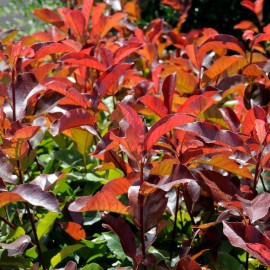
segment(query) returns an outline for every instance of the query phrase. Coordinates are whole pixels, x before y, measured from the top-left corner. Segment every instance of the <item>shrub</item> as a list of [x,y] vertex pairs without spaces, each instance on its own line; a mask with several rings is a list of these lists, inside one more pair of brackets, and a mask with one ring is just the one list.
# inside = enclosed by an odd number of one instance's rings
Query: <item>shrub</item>
[[[179,22],[173,27],[161,19],[152,20],[144,30],[138,27],[139,9],[135,1],[108,1],[108,4],[84,0],[71,7],[60,8],[55,12],[43,7],[34,11],[34,15],[53,26],[48,30],[21,37],[19,41],[13,42],[14,30],[1,31],[2,45],[1,56],[3,67],[0,73],[0,109],[1,137],[0,159],[1,253],[0,268],[5,269],[126,269],[262,269],[270,267],[269,212],[269,72],[268,60],[270,31],[267,24],[262,31],[250,22],[242,22],[237,27],[244,30],[243,38],[245,45],[233,36],[221,34],[210,27],[183,33],[181,28],[186,19],[191,4],[187,1],[180,6],[169,0],[165,3],[180,11]],[[241,1],[263,22],[258,6],[262,2]]]

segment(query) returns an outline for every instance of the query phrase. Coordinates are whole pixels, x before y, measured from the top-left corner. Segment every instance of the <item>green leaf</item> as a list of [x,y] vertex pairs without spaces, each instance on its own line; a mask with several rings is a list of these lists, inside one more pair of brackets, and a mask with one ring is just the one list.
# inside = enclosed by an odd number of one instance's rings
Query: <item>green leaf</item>
[[123,250],[119,239],[118,236],[113,233],[109,232],[102,233],[103,236],[107,243],[108,248],[118,257],[123,261],[127,258],[127,256],[124,252]]
[[14,240],[20,237],[21,236],[26,234],[24,229],[21,227],[17,227],[15,231],[13,229],[7,237],[6,240],[8,239],[9,240]]
[[54,212],[49,212],[43,217],[45,218],[40,219],[37,226],[37,231],[38,239],[40,239],[43,235],[48,234],[51,230],[53,226],[55,220],[59,214],[60,213]]
[[30,260],[26,258],[21,256],[11,257],[8,256],[6,250],[0,250],[0,269],[7,270],[15,270],[26,269],[30,268],[30,264],[31,264]]
[[210,268],[214,270],[232,270],[230,269],[239,270],[243,270],[245,269],[243,265],[236,259],[231,255],[227,253],[223,252],[218,252],[218,257],[216,261]]
[[91,263],[91,264],[86,265],[82,268],[79,270],[103,270],[103,268],[99,266],[99,265],[95,263]]
[[68,256],[74,252],[82,248],[84,246],[80,244],[75,244],[77,245],[72,245],[64,248],[54,256],[51,260],[51,266],[54,267],[62,261]]

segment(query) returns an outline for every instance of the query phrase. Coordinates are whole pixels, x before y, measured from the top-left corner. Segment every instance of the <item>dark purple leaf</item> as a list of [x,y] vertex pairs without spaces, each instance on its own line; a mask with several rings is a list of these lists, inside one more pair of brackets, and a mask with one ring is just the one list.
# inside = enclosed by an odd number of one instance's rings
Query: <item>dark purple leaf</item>
[[23,253],[31,241],[31,238],[27,235],[23,235],[11,243],[7,244],[3,243],[0,243],[0,246],[8,251],[8,256],[16,256],[22,254],[24,254]]
[[[15,108],[16,112],[16,120],[20,120],[21,119],[25,116],[25,112],[27,104],[27,97],[28,95],[34,88],[38,90],[44,89],[44,87],[38,84],[38,82],[35,77],[32,73],[23,73],[18,75],[17,80],[15,86],[15,100],[16,104]],[[7,114],[10,119],[12,119],[12,113],[11,109],[9,105],[8,104],[5,108]],[[11,102],[13,99],[12,88],[10,84],[8,91],[9,99]]]
[[243,142],[239,135],[227,130],[221,130],[214,125],[206,122],[197,122],[193,123],[189,123],[181,126],[179,129],[189,131],[194,133],[198,136],[204,139],[205,142],[210,143],[217,143],[223,145],[227,147],[229,146],[234,147],[242,146]]
[[0,151],[0,178],[6,183],[15,184],[17,179],[17,177],[11,173],[13,173],[13,167],[8,161],[7,157]]
[[238,132],[239,130],[240,125],[240,121],[235,113],[231,108],[227,107],[223,108],[219,108],[219,110],[221,113],[223,117],[223,118],[228,124],[233,132]]
[[171,113],[173,99],[173,95],[176,87],[176,73],[175,73],[168,76],[164,79],[162,87],[162,91],[164,98],[164,104],[167,109],[169,114]]
[[57,181],[63,178],[65,175],[58,172],[59,173],[51,174],[42,174],[35,178],[31,183],[32,184],[34,184],[40,186],[43,191],[48,190],[49,190],[52,185]]
[[60,211],[57,198],[55,197],[53,193],[45,191],[42,190],[39,186],[31,184],[22,184],[17,186],[16,186],[12,192],[13,193],[20,195],[23,199],[31,204],[36,206],[40,206],[48,210],[49,211],[56,212],[60,212]]
[[136,254],[136,244],[135,237],[132,231],[126,222],[122,217],[115,218],[110,215],[106,214],[102,214],[103,219],[109,224],[103,224],[103,228],[104,227],[114,232],[119,238],[123,249],[126,255],[130,257],[134,260],[135,260]]

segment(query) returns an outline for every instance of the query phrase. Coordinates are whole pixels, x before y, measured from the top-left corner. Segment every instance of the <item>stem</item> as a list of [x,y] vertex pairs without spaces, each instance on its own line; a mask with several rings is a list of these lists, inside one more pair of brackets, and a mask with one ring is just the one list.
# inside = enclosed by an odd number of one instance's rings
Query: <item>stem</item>
[[245,265],[245,269],[248,270],[249,268],[249,254],[250,253],[246,252],[246,258]]
[[[141,195],[141,189],[143,182],[143,163],[141,159],[140,166],[140,188],[138,200],[139,205],[139,209],[140,213],[139,212],[140,218],[140,238],[142,250],[143,259],[147,258],[146,257],[145,239],[144,224],[144,197],[142,193]],[[143,266],[144,269],[147,270],[146,266]]]
[[15,83],[15,73],[13,69],[12,71],[12,79],[11,83],[12,91],[12,103],[13,117],[13,121],[16,121],[16,98]]
[[[43,270],[45,270],[47,269],[45,264],[41,249],[40,243],[38,238],[37,233],[33,216],[31,213],[28,202],[24,202],[25,206],[28,216],[29,219],[31,224],[32,229],[36,244],[39,257],[40,263],[42,266]],[[18,173],[20,184],[23,184],[23,177],[21,168],[21,164],[19,160],[17,160],[17,165]]]
[[262,175],[260,175],[260,180],[261,180],[264,191],[267,192],[267,189],[264,182]]
[[177,188],[176,204],[174,216],[173,232],[172,235],[172,242],[170,256],[170,261],[172,261],[173,255],[174,246],[176,245],[176,234],[177,224],[176,226],[177,220],[177,215],[179,208],[180,191],[180,187]]
[[257,185],[260,175],[261,171],[260,167],[260,163],[261,159],[263,150],[262,148],[262,151],[259,153],[256,166],[254,180],[253,193],[256,194],[256,189]]
[[11,229],[16,230],[16,226],[10,222],[10,221],[0,216],[0,220],[7,224]]

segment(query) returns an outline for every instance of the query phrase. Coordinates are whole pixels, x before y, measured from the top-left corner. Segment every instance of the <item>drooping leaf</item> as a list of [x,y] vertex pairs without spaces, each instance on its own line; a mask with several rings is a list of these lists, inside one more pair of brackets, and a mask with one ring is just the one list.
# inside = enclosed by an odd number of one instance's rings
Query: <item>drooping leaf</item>
[[75,252],[83,247],[85,247],[81,244],[77,244],[75,245],[70,245],[64,248],[54,256],[51,260],[51,265],[53,268],[67,257],[71,254]]
[[241,59],[241,56],[237,56],[233,55],[235,56],[223,56],[216,60],[210,68],[204,72],[204,75],[211,80],[212,80],[221,74],[221,73],[226,72],[227,69],[235,63]]
[[238,247],[244,250],[249,253],[254,257],[264,264],[265,266],[270,267],[269,253],[270,245],[270,241],[268,237],[267,237],[257,229],[253,226],[249,225],[245,225],[239,222],[223,222],[223,232],[228,238],[230,242],[233,246]]
[[42,58],[48,55],[56,54],[61,53],[71,53],[75,51],[72,47],[68,46],[63,43],[57,43],[47,42],[45,43],[40,45],[40,47],[37,51],[35,55],[35,60],[41,59]]
[[81,52],[72,52],[70,53],[65,55],[60,58],[59,61],[64,61],[62,62],[74,64],[79,66],[83,66],[95,69],[102,71],[106,71],[106,67],[100,62],[97,59],[86,54]]
[[228,35],[222,34],[220,34],[210,38],[202,44],[198,51],[197,56],[201,64],[203,60],[203,59],[208,52],[211,51],[220,50],[221,48],[226,49],[232,50],[237,52],[241,55],[245,55],[245,53],[244,46],[235,37]]
[[0,178],[2,178],[5,183],[7,183],[14,184],[17,178],[16,176],[12,174],[13,172],[13,167],[8,161],[7,157],[0,151]]
[[[27,104],[27,97],[31,90],[35,89],[40,90],[44,88],[43,86],[39,85],[35,77],[32,73],[23,73],[18,75],[15,86],[15,99],[16,103],[15,108],[15,114],[16,120],[20,120],[21,119],[25,116],[25,112]],[[13,99],[12,87],[10,86],[8,90],[9,98],[10,100],[14,100]],[[8,111],[6,112],[9,118],[12,119],[13,115],[10,109],[7,106]]]
[[54,136],[58,135],[58,134],[67,129],[68,129],[85,125],[89,125],[91,126],[95,123],[95,119],[90,113],[80,108],[68,111],[59,119],[53,122],[51,126],[51,134]]
[[164,104],[168,111],[168,113],[171,113],[172,111],[172,107],[173,97],[176,86],[177,78],[175,73],[168,76],[164,79],[162,87],[162,91],[164,99]]
[[75,202],[71,203],[69,207],[70,212],[71,211],[77,212],[96,211],[106,211],[118,213],[127,215],[127,208],[128,207],[123,204],[116,198],[114,194],[106,190],[104,191],[98,192],[92,197],[81,197],[75,200]]
[[70,99],[73,103],[75,105],[81,106],[81,107],[86,109],[86,108],[90,107],[90,104],[88,100],[84,99],[83,95],[76,89],[62,82],[56,81],[52,81],[46,84],[47,89],[50,89],[55,91],[61,94]]
[[197,162],[201,164],[206,164],[211,165],[215,167],[220,168],[227,171],[243,177],[245,177],[249,179],[253,179],[253,177],[250,171],[245,167],[239,167],[239,166],[236,161],[235,161],[231,159],[227,156],[223,155],[218,155],[220,156],[213,156],[210,160],[200,159],[195,162]]
[[14,194],[18,195],[26,201],[33,205],[43,207],[49,211],[54,212],[58,212],[60,211],[57,198],[55,197],[53,193],[45,191],[42,190],[39,186],[31,184],[22,184],[17,186],[13,189],[12,194]]
[[265,192],[263,192],[255,197],[253,200],[249,200],[239,197],[241,196],[236,195],[237,200],[239,200],[243,206],[244,210],[244,214],[247,215],[252,223],[266,216],[268,212],[269,208],[270,200],[270,194]]
[[18,194],[17,194],[10,192],[4,192],[0,193],[0,207],[2,207],[9,203],[21,201],[25,201],[24,198],[23,198]]
[[108,224],[103,224],[103,228],[104,227],[114,232],[119,238],[123,249],[126,255],[132,258],[133,259],[135,259],[136,253],[136,244],[135,237],[132,231],[126,222],[122,217],[115,218],[110,215],[106,214],[103,214],[102,217]]
[[66,266],[64,268],[58,269],[61,270],[77,270],[77,264],[75,262],[71,261],[67,262]]
[[7,244],[3,243],[0,243],[0,246],[8,251],[8,255],[11,256],[16,256],[24,253],[25,250],[31,241],[31,238],[27,235],[23,235],[11,243]]
[[40,186],[43,191],[48,190],[49,190],[52,185],[57,181],[65,177],[65,175],[60,173],[56,173],[52,174],[42,174],[37,177],[32,181],[31,180],[31,184],[34,184]]

